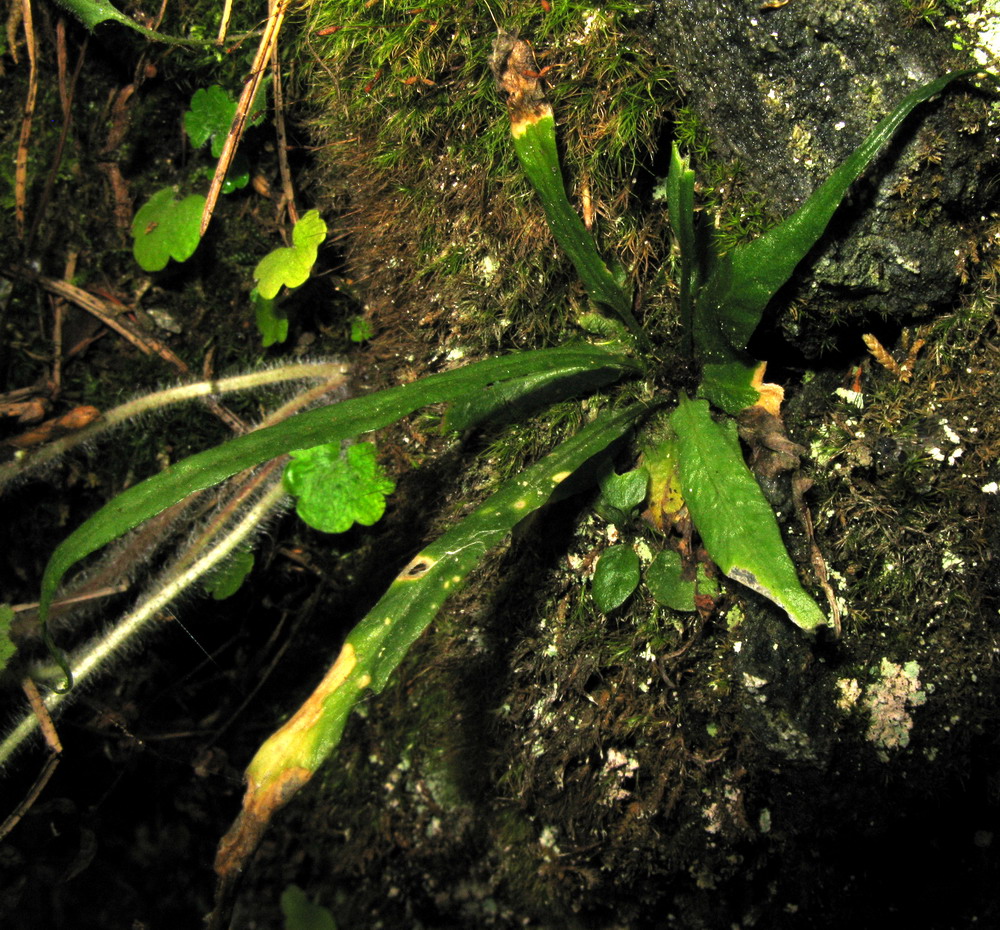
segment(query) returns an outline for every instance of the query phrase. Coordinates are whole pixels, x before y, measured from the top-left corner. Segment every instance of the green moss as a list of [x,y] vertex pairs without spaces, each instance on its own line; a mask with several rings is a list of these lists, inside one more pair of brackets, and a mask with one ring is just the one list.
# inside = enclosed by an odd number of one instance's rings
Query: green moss
[[[963,310],[920,332],[927,342],[913,358],[912,380],[905,381],[869,360],[862,382],[864,409],[842,403],[824,426],[823,466],[818,473],[821,526],[831,561],[839,573],[852,624],[908,636],[940,623],[959,624],[976,615],[989,583],[984,573],[984,540],[969,531],[969,515],[985,507],[981,490],[994,466],[992,450],[1000,447],[1000,431],[991,412],[1000,401],[994,379],[974,375],[988,366],[982,314],[986,295]],[[900,363],[906,362],[907,351],[901,346],[897,353]],[[911,347],[918,334],[909,333]]]
[[[424,305],[428,338],[459,342],[474,352],[547,342],[568,330],[570,305],[579,299],[575,277],[545,244],[551,241],[534,196],[517,167],[504,114],[488,65],[497,27],[480,7],[432,2],[421,7],[353,1],[312,5],[301,48],[288,54],[307,63],[299,69],[300,88],[309,87],[324,170],[345,206],[344,231],[363,233],[366,250],[384,256],[394,267],[381,267],[348,246],[349,257],[359,260],[354,270],[370,298],[375,325],[395,326],[392,305],[402,293]],[[655,64],[638,28],[643,14],[634,4],[615,2],[597,10],[581,4],[559,4],[546,14],[537,3],[512,3],[500,25],[531,39],[546,75],[561,134],[572,194],[579,203],[590,199],[602,246],[627,266],[648,265],[657,246],[636,210],[635,181],[639,167],[651,159],[669,75]]]

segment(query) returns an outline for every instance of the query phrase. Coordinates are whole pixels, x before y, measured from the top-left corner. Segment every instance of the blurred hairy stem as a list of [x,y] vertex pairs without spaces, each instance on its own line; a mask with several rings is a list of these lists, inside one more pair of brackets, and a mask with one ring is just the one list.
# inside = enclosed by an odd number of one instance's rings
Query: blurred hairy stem
[[[96,637],[88,644],[68,658],[74,682],[78,685],[86,682],[136,641],[164,608],[229,556],[256,531],[261,524],[286,496],[280,477],[280,463],[276,461],[268,466],[267,478],[270,482],[265,491],[237,522],[214,536],[219,540],[179,573],[176,565],[171,567],[154,587],[152,593],[124,616],[108,631]],[[0,769],[5,765],[39,727],[39,720],[34,713],[28,711],[0,743]],[[67,692],[51,691],[43,698],[44,707],[51,713],[58,710],[77,690]]]

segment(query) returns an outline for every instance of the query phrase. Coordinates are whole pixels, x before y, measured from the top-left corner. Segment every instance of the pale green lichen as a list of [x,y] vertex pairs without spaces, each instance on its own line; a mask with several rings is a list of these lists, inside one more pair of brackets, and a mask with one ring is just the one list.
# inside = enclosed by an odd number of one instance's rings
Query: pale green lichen
[[[969,50],[980,64],[993,67],[1000,61],[1000,0],[987,0],[978,11],[970,12],[961,18],[972,32],[974,39],[972,46]],[[951,20],[949,25],[957,21]]]
[[909,744],[913,721],[910,710],[925,703],[926,695],[919,680],[920,666],[916,661],[910,661],[901,666],[884,657],[877,672],[878,677],[866,688],[862,702],[869,715],[867,739],[876,746],[878,756],[883,761],[888,761],[888,751],[905,747]]

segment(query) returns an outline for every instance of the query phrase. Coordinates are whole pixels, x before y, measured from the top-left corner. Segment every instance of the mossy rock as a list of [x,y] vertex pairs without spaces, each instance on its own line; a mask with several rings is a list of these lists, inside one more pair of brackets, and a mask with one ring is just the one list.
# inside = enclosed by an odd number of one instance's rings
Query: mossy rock
[[[917,82],[969,66],[968,54],[955,50],[955,33],[916,20],[899,0],[799,0],[783,5],[668,0],[657,7],[658,59],[674,71],[687,105],[707,134],[706,155],[730,167],[724,209],[745,225],[747,211],[783,217],[791,214],[872,127]],[[813,361],[832,351],[852,351],[858,325],[895,327],[949,309],[977,261],[976,250],[997,195],[991,182],[1000,154],[986,96],[957,86],[915,115],[852,190],[850,201],[839,209],[830,230],[771,308],[772,324],[757,336],[758,352],[774,351],[774,342]]]

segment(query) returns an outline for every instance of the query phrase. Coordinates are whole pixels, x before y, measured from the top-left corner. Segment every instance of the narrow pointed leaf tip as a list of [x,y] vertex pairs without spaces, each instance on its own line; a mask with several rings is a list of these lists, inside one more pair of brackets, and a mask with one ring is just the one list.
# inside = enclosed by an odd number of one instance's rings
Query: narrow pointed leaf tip
[[747,343],[760,322],[764,309],[781,286],[790,278],[796,267],[823,234],[830,220],[853,183],[864,171],[881,148],[890,140],[905,118],[920,104],[941,91],[954,80],[981,73],[977,68],[949,73],[914,90],[880,121],[852,154],[816,189],[799,210],[764,235],[725,254],[718,262],[714,271],[695,298],[693,315],[695,345],[701,361],[711,363],[748,362],[744,355]]
[[804,630],[812,631],[828,622],[822,611],[801,585],[795,567],[786,551],[776,519],[759,486],[744,462],[735,425],[732,421],[717,423],[711,418],[708,401],[683,398],[670,420],[677,437],[683,494],[693,521],[711,558],[728,577],[752,589],[785,610],[792,622]]

